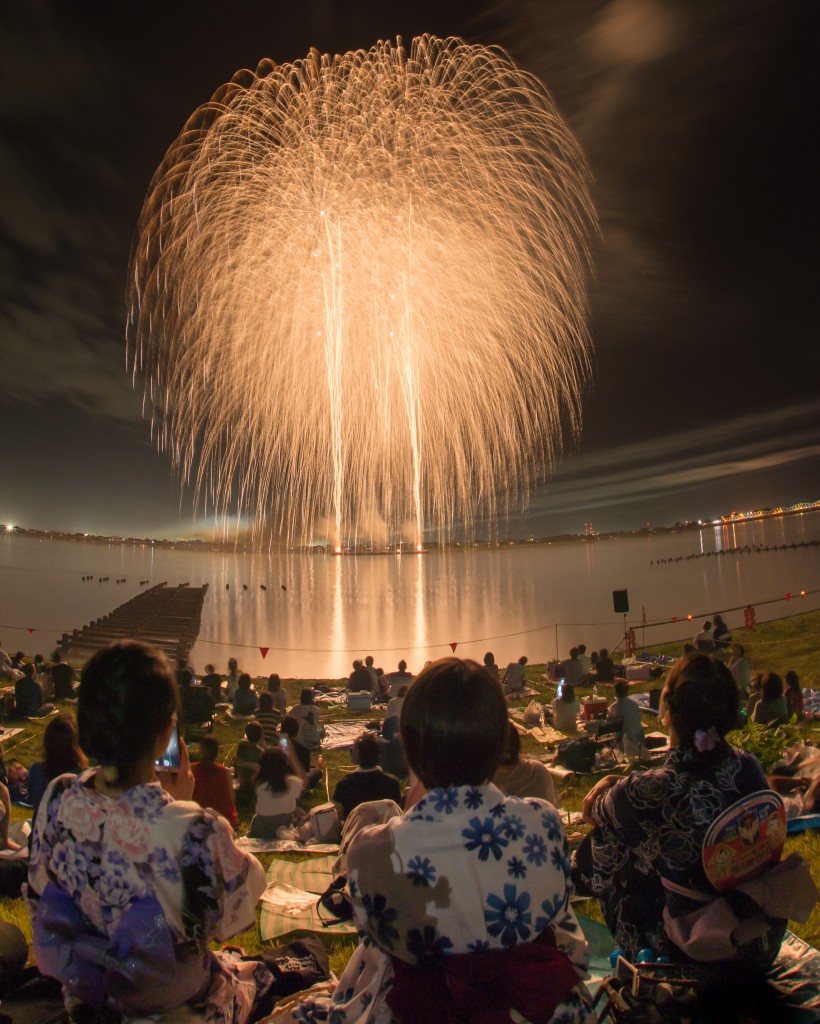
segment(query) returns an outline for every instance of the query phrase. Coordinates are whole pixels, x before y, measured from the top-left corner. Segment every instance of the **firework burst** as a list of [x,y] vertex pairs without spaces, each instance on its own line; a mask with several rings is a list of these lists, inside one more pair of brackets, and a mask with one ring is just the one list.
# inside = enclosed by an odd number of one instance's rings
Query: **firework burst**
[[532,482],[551,470],[565,443],[579,434],[582,394],[591,369],[585,305],[590,236],[596,230],[584,157],[544,87],[500,50],[422,36],[406,50],[399,41],[340,56],[310,54],[303,60],[240,72],[190,118],[154,176],[135,235],[129,278],[128,365],[143,376],[157,441],[198,494],[220,512],[235,510],[294,539],[329,534],[336,543],[449,536],[452,530],[526,504]]

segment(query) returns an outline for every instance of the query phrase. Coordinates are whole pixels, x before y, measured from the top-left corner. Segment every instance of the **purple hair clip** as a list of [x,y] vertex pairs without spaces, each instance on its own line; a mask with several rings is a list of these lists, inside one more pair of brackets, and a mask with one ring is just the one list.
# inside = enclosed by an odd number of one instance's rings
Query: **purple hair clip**
[[697,730],[694,735],[694,745],[697,750],[702,753],[712,751],[719,741],[719,736],[714,726],[712,726],[707,731]]

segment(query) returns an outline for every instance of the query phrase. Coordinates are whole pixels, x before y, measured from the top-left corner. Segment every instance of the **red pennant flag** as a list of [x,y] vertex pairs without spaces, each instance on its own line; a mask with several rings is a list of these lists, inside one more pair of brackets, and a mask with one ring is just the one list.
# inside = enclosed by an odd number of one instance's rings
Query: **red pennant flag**
[[259,649],[261,653],[263,659],[265,658],[270,648],[268,647],[259,647]]
[[34,628],[29,628],[28,631],[29,635],[32,635],[34,630],[32,629]]
[[671,621],[673,622],[671,623],[676,623],[677,621],[677,616],[674,616]]
[[457,642],[451,642],[450,645],[453,652],[454,653],[455,653],[457,646]]

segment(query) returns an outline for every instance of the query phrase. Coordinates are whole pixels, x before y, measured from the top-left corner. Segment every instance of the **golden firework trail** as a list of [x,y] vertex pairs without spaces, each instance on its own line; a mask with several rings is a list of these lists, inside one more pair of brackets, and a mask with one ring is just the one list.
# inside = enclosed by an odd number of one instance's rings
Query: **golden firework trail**
[[136,230],[129,275],[128,367],[142,376],[158,443],[207,506],[253,516],[256,526],[305,540],[325,535],[336,544],[449,538],[453,530],[526,506],[533,481],[551,471],[565,444],[579,436],[583,390],[591,372],[586,290],[595,222],[586,159],[543,85],[501,50],[422,35],[407,50],[400,39],[339,56],[311,54],[289,65],[263,61],[255,72],[241,70],[190,118],[154,175]]

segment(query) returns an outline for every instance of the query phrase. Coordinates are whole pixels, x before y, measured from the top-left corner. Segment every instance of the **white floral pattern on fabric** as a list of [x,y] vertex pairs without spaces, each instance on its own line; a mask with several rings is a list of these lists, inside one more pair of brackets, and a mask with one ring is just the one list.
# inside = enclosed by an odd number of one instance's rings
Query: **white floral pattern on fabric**
[[[227,821],[189,801],[175,801],[156,783],[136,786],[115,799],[100,794],[91,784],[96,768],[77,776],[61,776],[50,785],[40,804],[32,836],[29,873],[29,909],[33,916],[37,899],[52,881],[78,905],[90,928],[109,938],[128,905],[145,896],[156,896],[175,941],[204,949],[212,939],[225,940],[254,924],[256,903],[265,887],[265,872],[255,857],[236,849]],[[272,978],[264,966],[222,953],[212,955],[212,985],[199,1008],[204,1019],[215,1024],[245,1024],[257,995],[268,987]]]
[[551,926],[558,946],[577,968],[579,984],[556,1009],[550,1024],[592,1024],[596,1018],[583,979],[588,962],[588,947],[569,901],[571,893],[569,853],[564,829],[557,811],[544,800],[506,797],[493,785],[433,789],[405,815],[360,831],[348,850],[349,886],[361,942],[342,975],[332,997],[308,998],[274,1018],[283,1024],[391,1024],[393,1018],[385,999],[393,982],[392,956],[415,965],[430,958],[494,949],[503,950],[531,940]]

